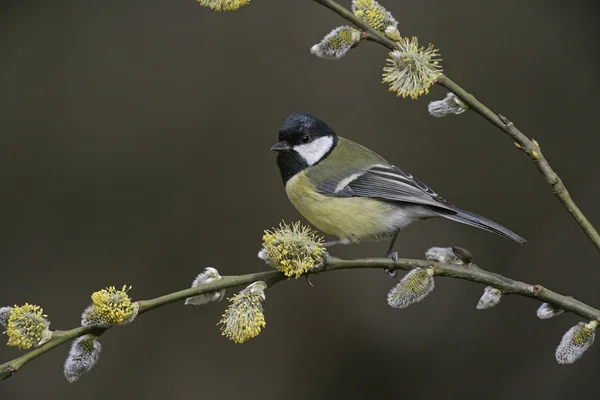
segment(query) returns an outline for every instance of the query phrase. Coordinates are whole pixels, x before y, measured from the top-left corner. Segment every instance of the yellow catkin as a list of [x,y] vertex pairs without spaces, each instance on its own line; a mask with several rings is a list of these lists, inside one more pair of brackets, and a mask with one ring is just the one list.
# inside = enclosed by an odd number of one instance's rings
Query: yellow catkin
[[250,3],[250,0],[198,0],[199,4],[204,7],[207,7],[215,11],[234,11]]
[[414,269],[407,273],[401,281],[393,288],[389,291],[387,301],[390,306],[396,308],[405,308],[424,299],[434,288],[434,282],[433,278],[434,272],[433,268],[429,268],[425,269]]
[[352,3],[352,10],[355,15],[364,22],[366,23],[376,30],[381,32],[385,32],[386,28],[390,26],[396,27],[397,23],[392,14],[388,11],[375,0],[354,0]]
[[118,290],[113,286],[93,293],[91,297],[92,301],[92,310],[98,318],[100,320],[108,324],[114,325],[122,323],[131,317],[134,311],[134,307],[127,293],[130,288],[123,286],[122,290]]
[[261,302],[264,298],[264,290],[267,285],[263,282],[256,282],[229,299],[230,303],[227,309],[220,320],[222,335],[236,343],[243,343],[250,339],[259,335],[261,331],[266,325],[266,323]]
[[265,231],[263,238],[263,248],[259,254],[268,264],[281,271],[288,277],[298,277],[307,272],[312,268],[322,265],[325,252],[323,245],[323,239],[308,227],[302,226],[297,222],[290,225],[283,223],[277,228],[272,231]]
[[36,305],[31,305],[27,303],[20,307],[15,305],[11,310],[7,325],[7,329],[4,333],[8,336],[8,345],[22,349],[28,349],[49,339],[52,333],[48,330],[49,322],[45,319],[46,315],[43,314],[43,309]]
[[442,73],[438,51],[431,44],[426,48],[419,45],[417,37],[408,38],[404,37],[398,43],[398,50],[392,51],[388,60],[388,65],[383,68],[383,82],[390,85],[389,90],[404,98],[408,97],[415,99],[429,92],[429,88],[438,80]]
[[580,346],[590,341],[594,334],[595,329],[593,329],[584,325],[579,329],[575,330],[573,334],[572,340],[572,344]]

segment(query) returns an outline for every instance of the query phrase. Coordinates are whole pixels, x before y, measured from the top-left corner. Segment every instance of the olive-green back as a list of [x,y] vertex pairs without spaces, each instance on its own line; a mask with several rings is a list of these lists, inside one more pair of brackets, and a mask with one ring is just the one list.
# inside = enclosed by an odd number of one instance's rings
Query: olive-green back
[[338,136],[338,142],[336,147],[326,158],[316,165],[309,168],[306,172],[306,176],[309,178],[318,186],[327,182],[337,182],[361,170],[367,169],[374,165],[381,164],[390,165],[385,159],[367,148],[350,140]]

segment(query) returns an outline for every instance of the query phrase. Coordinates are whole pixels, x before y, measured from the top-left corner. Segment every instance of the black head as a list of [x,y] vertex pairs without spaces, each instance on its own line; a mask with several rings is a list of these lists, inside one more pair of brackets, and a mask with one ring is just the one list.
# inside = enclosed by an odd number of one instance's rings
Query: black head
[[306,168],[318,163],[329,155],[337,143],[338,138],[334,131],[324,122],[308,113],[295,113],[288,117],[279,130],[279,142],[270,149],[278,152],[277,161],[284,183],[296,174]]

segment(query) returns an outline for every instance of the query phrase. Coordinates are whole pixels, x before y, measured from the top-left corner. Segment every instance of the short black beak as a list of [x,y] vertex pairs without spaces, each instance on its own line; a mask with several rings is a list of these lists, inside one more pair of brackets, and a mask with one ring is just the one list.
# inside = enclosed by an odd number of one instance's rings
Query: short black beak
[[289,144],[284,141],[282,141],[271,147],[272,152],[273,151],[284,151],[291,150],[292,148]]

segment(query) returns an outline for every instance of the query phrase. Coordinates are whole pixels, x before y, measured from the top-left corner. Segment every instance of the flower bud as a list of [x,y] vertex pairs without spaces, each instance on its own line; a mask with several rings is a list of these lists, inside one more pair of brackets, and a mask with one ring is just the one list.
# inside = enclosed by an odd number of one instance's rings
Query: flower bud
[[11,307],[6,306],[4,307],[0,307],[0,324],[3,328],[7,328],[10,315],[11,311]]
[[390,306],[394,308],[398,308],[402,309],[420,301],[426,297],[434,288],[434,281],[433,277],[434,273],[434,268],[429,268],[425,269],[421,268],[410,270],[397,285],[391,289],[388,294],[387,301]]
[[467,250],[461,247],[456,246],[452,246],[451,248],[454,254],[458,259],[460,261],[464,264],[469,264],[472,262],[473,258],[472,254]]
[[385,36],[392,40],[397,42],[401,40],[401,36],[399,31],[396,26],[391,25],[385,28]]
[[537,310],[536,314],[539,319],[549,319],[559,315],[563,313],[565,309],[558,308],[548,303],[543,303]]
[[349,26],[341,26],[336,28],[324,37],[321,42],[315,45],[310,49],[311,53],[321,58],[335,60],[342,58],[344,56],[361,41],[361,33],[356,29]]
[[[224,298],[226,290],[224,288],[223,290],[191,297],[186,299],[185,305],[201,305],[206,304],[210,302],[216,301],[220,301]],[[199,274],[193,282],[192,287],[196,287],[200,285],[212,282],[223,278],[216,269],[211,267],[207,267],[201,274]]]
[[476,307],[479,310],[487,309],[493,307],[498,304],[501,300],[502,296],[502,292],[494,287],[489,286],[484,289],[484,292],[478,303]]
[[458,257],[452,247],[431,247],[426,251],[425,256],[427,260],[444,263],[449,263],[463,265],[463,261]]
[[71,383],[75,382],[84,374],[90,371],[94,365],[98,362],[102,346],[97,340],[96,336],[88,334],[77,338],[73,341],[67,358],[64,367],[64,374],[67,380]]
[[443,117],[450,114],[460,114],[469,109],[468,105],[459,98],[453,93],[449,92],[443,100],[433,101],[429,103],[428,108],[429,113],[433,116],[438,118]]

